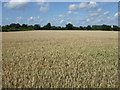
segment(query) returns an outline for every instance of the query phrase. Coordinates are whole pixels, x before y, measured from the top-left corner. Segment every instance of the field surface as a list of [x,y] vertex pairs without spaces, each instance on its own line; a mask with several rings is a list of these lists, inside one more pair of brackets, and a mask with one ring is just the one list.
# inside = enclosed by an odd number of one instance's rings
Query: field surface
[[78,88],[114,88],[118,87],[118,74],[117,70],[118,64],[118,32],[110,31],[26,31],[20,32],[3,32],[3,36],[2,40],[3,40],[2,46],[3,70],[4,75],[3,76],[3,87],[6,88],[41,88],[39,87],[47,88],[51,87],[52,88],[67,88],[71,87]]

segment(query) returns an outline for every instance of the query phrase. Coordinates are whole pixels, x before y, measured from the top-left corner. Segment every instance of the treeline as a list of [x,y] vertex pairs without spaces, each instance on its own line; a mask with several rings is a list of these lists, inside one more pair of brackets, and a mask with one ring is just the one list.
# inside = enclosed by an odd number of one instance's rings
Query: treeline
[[102,24],[104,25],[94,25],[90,26],[92,25],[84,26],[76,27],[71,24],[70,23],[65,26],[66,27],[56,26],[52,26],[51,23],[48,23],[46,26],[45,24],[42,28],[39,24],[31,25],[24,24],[20,25],[19,23],[11,23],[13,24],[2,26],[1,25],[0,28],[2,27],[2,31],[4,32],[15,31],[21,31],[36,30],[97,30],[112,31],[120,31],[120,27],[116,26],[118,25],[113,25],[113,26]]

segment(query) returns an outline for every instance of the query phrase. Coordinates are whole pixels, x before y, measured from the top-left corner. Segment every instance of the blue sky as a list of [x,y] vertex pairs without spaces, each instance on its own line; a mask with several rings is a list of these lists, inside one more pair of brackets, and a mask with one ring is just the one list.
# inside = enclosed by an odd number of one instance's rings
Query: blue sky
[[51,22],[52,25],[60,26],[64,26],[68,23],[71,23],[76,26],[87,25],[93,25],[104,24],[115,25],[117,24],[118,10],[118,3],[116,2],[96,2],[93,1],[89,2],[48,2],[44,3],[36,2],[2,2],[2,24],[4,25],[12,23],[17,23],[24,24],[22,23],[31,24],[40,24],[41,26],[45,25],[49,22]]

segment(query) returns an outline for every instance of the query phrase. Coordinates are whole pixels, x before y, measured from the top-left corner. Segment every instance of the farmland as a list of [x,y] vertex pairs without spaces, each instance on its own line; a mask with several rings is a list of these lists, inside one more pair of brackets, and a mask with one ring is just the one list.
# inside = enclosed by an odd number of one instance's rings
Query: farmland
[[46,88],[67,88],[71,87],[78,88],[117,88],[118,86],[118,74],[117,70],[118,64],[118,32],[114,31],[22,31],[18,32],[3,32],[3,36],[2,41],[3,39],[2,48],[3,70],[4,75],[3,76],[3,87],[6,88],[41,88],[39,87]]

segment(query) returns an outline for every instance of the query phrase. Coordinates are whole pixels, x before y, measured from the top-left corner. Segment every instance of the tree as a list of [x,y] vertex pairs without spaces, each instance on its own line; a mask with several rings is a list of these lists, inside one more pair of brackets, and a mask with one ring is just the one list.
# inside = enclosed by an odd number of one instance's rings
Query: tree
[[81,30],[83,30],[83,27],[81,26],[78,28]]
[[29,25],[28,28],[28,30],[34,30],[34,26],[33,25]]
[[102,26],[100,25],[92,25],[92,30],[102,30]]
[[18,31],[33,30],[41,30],[39,29],[48,30],[107,30],[112,31],[110,30],[116,31],[120,31],[120,27],[116,25],[113,25],[112,27],[109,25],[104,25],[106,24],[100,25],[95,25],[89,26],[91,25],[86,26],[82,26],[78,27],[71,25],[73,24],[68,23],[65,27],[57,26],[51,26],[51,23],[49,23],[46,25],[42,27],[38,24],[32,25],[23,24],[21,25],[18,23],[11,23],[13,24],[1,26],[3,32],[6,31],[4,32],[13,31]]
[[6,26],[2,26],[2,30],[3,32],[7,32],[10,31],[9,28],[10,30],[10,26],[8,25],[4,25]]
[[117,25],[113,25],[113,31],[120,31],[120,29]]
[[2,28],[0,24],[0,33],[2,30]]
[[22,28],[27,28],[29,26],[26,24],[22,24]]
[[41,28],[39,24],[35,24],[33,28],[36,30],[40,30]]
[[88,30],[92,30],[92,28],[89,24],[86,28]]
[[20,28],[21,26],[18,22],[17,24],[13,23],[9,25],[11,26],[9,27],[14,28]]
[[73,27],[73,30],[79,30],[79,27]]
[[43,27],[43,29],[48,30],[52,29],[51,28],[51,23],[49,23]]
[[69,30],[73,30],[73,25],[69,23],[69,24],[66,25],[66,29]]
[[102,30],[111,30],[111,26],[103,24],[102,26]]

